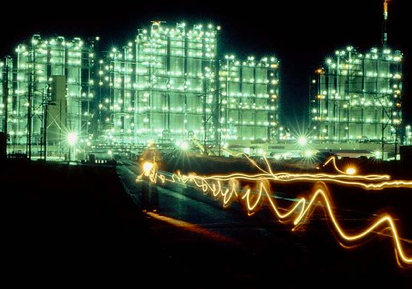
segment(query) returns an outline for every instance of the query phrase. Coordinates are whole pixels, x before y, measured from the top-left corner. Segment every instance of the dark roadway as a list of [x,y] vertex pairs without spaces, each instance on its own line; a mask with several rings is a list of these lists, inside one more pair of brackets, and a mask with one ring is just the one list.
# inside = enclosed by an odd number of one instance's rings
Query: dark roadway
[[[412,268],[401,269],[397,266],[391,242],[386,238],[374,238],[365,244],[351,250],[340,246],[329,230],[327,223],[320,218],[313,220],[306,230],[292,233],[278,222],[264,220],[265,212],[249,217],[240,214],[230,215],[217,223],[214,218],[200,220],[201,229],[185,223],[175,226],[168,221],[176,219],[170,209],[160,207],[156,213],[146,213],[142,211],[139,195],[142,184],[119,178],[119,171],[123,165],[113,166],[94,166],[88,165],[70,166],[63,164],[43,164],[39,162],[12,161],[0,164],[1,192],[5,198],[2,203],[5,220],[3,235],[2,256],[4,282],[8,281],[12,288],[25,286],[68,287],[139,287],[222,288],[296,288],[302,286],[329,288],[347,286],[358,287],[397,288],[412,288]],[[221,217],[218,206],[209,205],[198,209],[199,213],[211,212]],[[189,205],[179,201],[179,212],[188,212]],[[409,229],[407,237],[411,240],[409,223],[403,227]]]

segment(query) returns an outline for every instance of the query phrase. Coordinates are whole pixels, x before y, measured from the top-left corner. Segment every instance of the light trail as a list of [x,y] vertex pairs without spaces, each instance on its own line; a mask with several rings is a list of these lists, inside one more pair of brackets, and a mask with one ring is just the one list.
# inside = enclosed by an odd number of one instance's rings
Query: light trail
[[176,227],[179,227],[191,232],[193,232],[201,235],[206,238],[223,242],[231,243],[232,244],[236,244],[237,246],[241,246],[241,244],[236,240],[232,238],[214,232],[206,229],[201,226],[179,220],[158,214],[154,212],[147,212],[147,214],[153,218],[160,220],[166,223],[168,223]]
[[[356,245],[373,234],[389,235],[383,232],[389,231],[392,238],[396,259],[399,266],[404,267],[412,266],[412,248],[404,249],[404,243],[412,244],[412,240],[401,239],[393,217],[388,212],[379,213],[372,222],[363,229],[356,233],[348,233],[338,221],[332,205],[332,201],[327,184],[333,184],[377,191],[390,188],[403,188],[412,189],[412,180],[391,180],[389,175],[354,175],[352,169],[348,174],[337,167],[334,156],[325,162],[324,166],[329,163],[333,164],[337,173],[333,174],[320,173],[316,174],[305,173],[301,174],[284,172],[274,173],[268,161],[264,157],[268,170],[264,169],[251,159],[248,160],[262,173],[252,174],[237,173],[221,175],[200,176],[194,173],[183,175],[178,171],[168,176],[153,169],[148,176],[149,181],[164,183],[169,182],[186,184],[190,183],[206,194],[210,194],[222,200],[224,206],[228,206],[234,201],[243,201],[246,205],[248,214],[254,214],[262,203],[266,200],[277,219],[283,223],[292,225],[292,231],[309,221],[310,217],[317,207],[322,207],[326,216],[340,240],[342,246]],[[302,196],[294,199],[295,201],[287,208],[281,206],[275,201],[275,197],[270,188],[271,184],[294,183],[303,183],[312,183],[313,187],[307,198]],[[250,184],[254,184],[254,188],[250,188]]]

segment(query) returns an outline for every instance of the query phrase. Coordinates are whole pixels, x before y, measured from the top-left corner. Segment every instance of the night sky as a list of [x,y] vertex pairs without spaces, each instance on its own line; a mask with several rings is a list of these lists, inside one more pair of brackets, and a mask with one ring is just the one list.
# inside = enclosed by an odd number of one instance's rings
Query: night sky
[[[149,27],[152,20],[161,20],[172,26],[177,22],[186,22],[190,28],[195,24],[213,23],[222,27],[218,49],[221,54],[232,53],[240,58],[252,55],[256,57],[274,55],[281,61],[281,105],[288,114],[288,118],[282,117],[283,122],[303,127],[307,111],[310,78],[314,70],[321,65],[327,56],[349,45],[353,46],[361,52],[367,52],[373,47],[380,47],[383,22],[383,0],[339,1],[322,1],[318,0],[306,1],[277,0],[267,1],[256,0],[241,4],[222,4],[224,1],[191,1],[187,0],[173,1],[124,1],[120,0],[96,5],[82,1],[74,0],[38,6],[38,2],[27,4],[17,2],[2,4],[0,56],[12,55],[15,47],[36,33],[40,34],[43,38],[50,36],[81,37],[83,38],[100,36],[103,46],[122,46],[135,37],[137,29]],[[389,5],[389,13],[387,25],[388,39],[388,46],[394,50],[400,50],[404,55],[404,75],[403,98],[404,114],[409,124],[412,120],[412,88],[410,84],[412,79],[412,53],[410,37],[411,18],[406,0],[390,0]]]

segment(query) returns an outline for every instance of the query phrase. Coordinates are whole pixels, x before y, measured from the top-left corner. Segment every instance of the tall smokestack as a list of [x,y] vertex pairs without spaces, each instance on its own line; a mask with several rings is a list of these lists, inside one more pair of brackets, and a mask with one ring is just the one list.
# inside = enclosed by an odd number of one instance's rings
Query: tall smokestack
[[387,43],[388,39],[387,34],[387,28],[388,10],[388,2],[392,0],[384,0],[383,5],[383,25],[382,40],[383,48],[386,49],[387,47]]

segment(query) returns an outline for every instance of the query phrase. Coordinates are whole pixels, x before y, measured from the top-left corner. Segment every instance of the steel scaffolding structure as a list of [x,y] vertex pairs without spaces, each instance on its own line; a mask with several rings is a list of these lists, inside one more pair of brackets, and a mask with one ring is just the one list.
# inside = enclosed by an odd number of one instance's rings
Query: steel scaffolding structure
[[393,52],[389,49],[381,50],[374,48],[364,55],[352,47],[348,47],[344,50],[336,51],[335,56],[326,60],[325,66],[317,70],[316,77],[313,82],[315,86],[314,93],[311,99],[311,109],[310,113],[313,126],[313,139],[320,142],[338,143],[343,142],[378,142],[397,143],[399,135],[399,129],[402,122],[402,113],[401,109],[402,93],[402,53],[398,51]]
[[[44,39],[38,34],[34,34],[29,41],[18,45],[11,75],[10,87],[12,92],[9,96],[8,116],[13,116],[13,121],[8,121],[9,148],[10,152],[24,152],[28,158],[46,158],[46,144],[51,148],[48,153],[53,156],[64,157],[67,149],[66,134],[71,131],[75,131],[79,136],[79,141],[85,143],[89,138],[92,113],[91,103],[94,97],[94,88],[92,76],[92,71],[94,64],[94,50],[93,43],[86,43],[78,37],[68,40],[61,36]],[[50,104],[59,108],[50,108]],[[51,131],[46,134],[46,130]]]
[[136,40],[120,49],[113,48],[108,56],[107,64],[101,63],[102,80],[108,88],[99,106],[101,118],[101,134],[104,138],[103,142],[124,145],[130,144],[143,145],[150,141],[158,143],[178,143],[192,138],[205,145],[220,145],[234,139],[253,140],[257,139],[268,140],[275,135],[273,131],[278,122],[278,61],[275,57],[265,58],[257,61],[250,57],[244,62],[233,59],[229,61],[220,59],[218,53],[218,37],[220,28],[213,25],[195,25],[190,29],[183,23],[177,23],[175,27],[168,26],[160,22],[153,22],[150,28],[139,30]]
[[250,57],[245,61],[239,61],[232,55],[227,55],[225,61],[220,70],[221,104],[221,123],[224,143],[239,141],[259,141],[263,142],[274,141],[278,139],[279,115],[279,60],[275,57],[265,57],[259,60],[254,57]]

